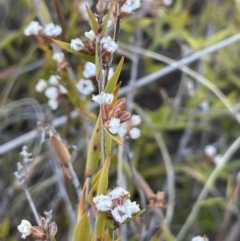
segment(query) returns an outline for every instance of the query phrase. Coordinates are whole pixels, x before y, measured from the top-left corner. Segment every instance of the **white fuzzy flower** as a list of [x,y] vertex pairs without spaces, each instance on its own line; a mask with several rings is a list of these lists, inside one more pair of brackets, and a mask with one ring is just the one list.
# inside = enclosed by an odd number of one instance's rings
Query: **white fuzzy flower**
[[55,86],[59,84],[60,76],[56,75],[52,75],[48,78],[50,79],[48,80],[50,84]]
[[108,194],[113,200],[115,199],[122,198],[124,195],[124,197],[128,197],[130,196],[129,192],[124,189],[121,187],[117,187],[115,188],[110,192]]
[[84,80],[86,79],[81,79],[77,84],[76,86],[79,92],[84,95],[88,95],[92,93],[94,91],[94,87],[92,81],[88,79]]
[[61,34],[62,32],[62,28],[58,25],[56,25],[52,23],[48,23],[45,27],[44,29],[44,33],[49,36],[57,36]]
[[96,36],[93,30],[89,30],[91,31],[85,32],[85,36],[91,40],[91,41],[95,40]]
[[211,145],[207,145],[206,147],[205,145],[204,151],[205,155],[206,155],[213,158],[215,156],[217,152],[215,147]]
[[120,128],[118,133],[122,139],[123,137],[124,139],[124,137],[127,133],[127,129],[125,128],[123,124],[120,126]]
[[131,129],[130,128],[129,134],[131,138],[131,139],[135,139],[139,138],[141,133],[140,131],[141,130],[135,127]]
[[141,119],[139,115],[132,115],[131,117],[131,121],[130,119],[132,125],[135,126],[140,124],[141,123]]
[[84,46],[83,42],[78,38],[73,39],[71,41],[70,48],[76,51],[77,51],[81,50]]
[[113,134],[117,134],[119,132],[120,126],[120,119],[116,118],[111,118],[109,122],[108,130]]
[[112,102],[114,98],[113,94],[109,94],[107,93],[101,92],[101,94],[95,95],[92,96],[92,100],[100,104],[100,105],[105,104],[106,104],[110,105]]
[[111,210],[112,204],[112,200],[109,196],[105,195],[99,195],[93,198],[93,202],[96,204],[96,208],[101,211],[107,211]]
[[44,28],[38,23],[40,22],[35,21],[31,21],[27,27],[25,28],[24,33],[26,36],[35,35],[39,35],[39,32]]
[[127,0],[123,5],[121,8],[121,12],[125,12],[125,13],[129,14],[134,10],[140,7],[140,0]]
[[24,218],[21,222],[21,224],[17,226],[17,227],[20,233],[21,231],[22,235],[23,240],[24,239],[31,234],[32,230],[31,231],[32,227],[31,223],[27,220],[24,220]]
[[115,220],[120,223],[122,223],[129,217],[126,215],[126,211],[124,207],[119,205],[120,206],[116,206],[111,212],[112,215]]
[[118,47],[118,46],[113,39],[109,36],[105,37],[104,36],[101,40],[101,44],[102,44],[104,49],[109,52],[113,53]]
[[48,104],[52,110],[53,110],[57,109],[58,105],[58,103],[57,99],[49,99],[48,102]]
[[47,87],[47,82],[45,81],[46,80],[40,79],[35,87],[36,91],[39,92],[43,92]]
[[190,241],[208,241],[208,238],[203,237],[199,236],[197,236],[191,239],[193,240]]
[[56,52],[58,53],[54,53],[52,57],[52,59],[59,63],[63,62],[64,60],[64,54],[60,52]]
[[84,67],[83,74],[85,78],[89,78],[95,76],[96,72],[96,65],[90,62],[86,62]]
[[58,96],[58,92],[56,87],[50,87],[45,90],[45,94],[48,99],[52,99],[56,100]]
[[135,203],[137,202],[132,202],[128,199],[126,199],[123,204],[124,207],[126,211],[126,215],[129,217],[127,218],[131,218],[133,216],[131,215],[140,211],[139,205],[137,204]]

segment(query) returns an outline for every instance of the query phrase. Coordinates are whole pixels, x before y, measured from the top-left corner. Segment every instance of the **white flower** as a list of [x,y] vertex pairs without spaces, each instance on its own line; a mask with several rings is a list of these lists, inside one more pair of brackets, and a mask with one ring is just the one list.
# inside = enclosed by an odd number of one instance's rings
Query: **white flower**
[[68,92],[66,88],[62,85],[60,85],[59,88],[60,93],[63,94],[67,94]]
[[48,102],[48,104],[52,110],[53,110],[57,109],[58,105],[58,103],[57,99],[49,99]]
[[199,236],[197,236],[191,239],[193,240],[190,241],[208,241],[208,238],[203,237]]
[[118,46],[113,39],[109,36],[105,37],[104,36],[101,40],[101,44],[103,44],[103,48],[107,51],[113,53],[118,47]]
[[126,211],[126,216],[127,214],[128,218],[130,218],[133,216],[131,215],[140,211],[139,205],[137,204],[135,203],[137,202],[132,202],[128,199],[124,201],[123,205]]
[[83,42],[78,38],[73,39],[71,41],[70,48],[76,51],[77,51],[81,50],[84,46]]
[[77,84],[76,86],[79,92],[84,95],[88,95],[92,93],[94,91],[94,87],[92,81],[87,79],[85,80],[86,79],[81,79]]
[[54,23],[50,23],[46,25],[44,29],[44,33],[49,36],[57,36],[61,34],[62,32],[62,28],[58,25],[52,24]]
[[52,75],[48,78],[50,79],[48,80],[50,84],[55,86],[59,84],[60,76],[56,75]]
[[118,206],[116,206],[111,212],[112,215],[115,220],[120,223],[122,223],[129,217],[126,215],[126,211],[124,207],[120,205]]
[[24,220],[24,218],[21,222],[21,224],[17,226],[17,227],[20,233],[21,232],[22,234],[22,238],[24,239],[31,234],[32,225],[31,224],[28,220]]
[[47,87],[47,82],[45,80],[41,79],[40,79],[35,87],[35,88],[37,92],[41,92],[44,91]]
[[90,62],[86,62],[84,67],[83,74],[85,78],[89,78],[93,76],[95,76],[96,72],[96,65]]
[[170,6],[171,5],[173,1],[171,0],[163,0],[163,4],[166,6]]
[[117,134],[119,132],[120,126],[120,119],[116,118],[111,118],[109,122],[108,130],[113,134]]
[[125,123],[123,123],[120,127],[118,134],[119,134],[121,138],[125,138],[124,137],[127,133],[127,129],[125,128],[123,124]]
[[216,154],[216,148],[215,147],[211,145],[207,145],[206,147],[205,145],[204,152],[205,154],[210,157],[214,157]]
[[127,0],[121,8],[121,12],[125,12],[125,13],[129,14],[134,10],[140,7],[140,0]]
[[139,131],[141,130],[135,127],[131,129],[130,128],[129,134],[132,139],[136,139],[140,137],[141,132]]
[[112,102],[114,98],[113,94],[109,94],[107,93],[101,92],[101,94],[95,95],[92,96],[92,100],[93,100],[101,105],[104,104],[108,104],[109,106]]
[[31,21],[27,27],[25,28],[24,33],[26,36],[35,35],[39,35],[39,32],[44,28],[38,23],[40,22],[35,21]]
[[56,100],[58,96],[58,92],[56,87],[50,87],[45,90],[45,94],[47,98]]
[[124,195],[124,197],[128,197],[130,196],[129,192],[124,189],[121,187],[117,187],[115,188],[110,192],[108,194],[113,200],[115,199],[122,198]]
[[107,196],[103,195],[99,195],[93,198],[93,202],[96,204],[96,208],[99,210],[105,212],[103,211],[107,211],[111,210],[112,204],[112,200],[109,196],[105,195]]
[[92,42],[94,40],[96,36],[93,30],[89,30],[91,31],[85,32],[85,36],[91,40]]
[[222,160],[223,160],[221,155],[216,155],[213,159],[213,163],[214,161],[215,165],[217,165],[217,166],[222,164]]
[[132,125],[135,126],[140,124],[141,123],[141,119],[139,115],[132,115],[131,117],[131,121],[130,119]]
[[54,53],[52,57],[53,59],[54,60],[59,63],[63,62],[64,60],[64,54],[60,52],[56,52],[58,53]]

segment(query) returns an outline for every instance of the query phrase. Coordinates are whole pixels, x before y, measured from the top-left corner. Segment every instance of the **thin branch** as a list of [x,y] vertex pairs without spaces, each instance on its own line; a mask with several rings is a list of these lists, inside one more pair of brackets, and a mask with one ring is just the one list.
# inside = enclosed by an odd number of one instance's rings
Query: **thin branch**
[[136,105],[134,105],[134,110],[141,116],[148,126],[152,131],[163,157],[163,160],[165,165],[167,177],[168,192],[169,200],[169,204],[167,209],[166,218],[166,223],[168,226],[171,222],[173,217],[175,204],[175,176],[174,169],[173,167],[171,158],[168,151],[161,134],[160,132],[156,132],[154,129],[152,121],[150,119],[141,108]]
[[194,221],[199,212],[200,208],[200,202],[206,198],[210,190],[213,186],[215,182],[219,175],[226,165],[229,160],[235,152],[239,149],[240,145],[240,137],[238,137],[232,144],[221,159],[219,163],[221,164],[217,165],[211,174],[203,188],[197,200],[188,217],[185,223],[177,236],[177,240],[181,241],[182,240],[183,240],[186,234],[190,228],[194,223]]

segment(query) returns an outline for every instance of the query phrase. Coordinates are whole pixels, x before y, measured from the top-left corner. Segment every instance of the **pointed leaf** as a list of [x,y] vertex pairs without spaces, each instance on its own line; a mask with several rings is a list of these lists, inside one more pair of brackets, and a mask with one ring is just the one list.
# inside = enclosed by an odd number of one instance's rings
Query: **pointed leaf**
[[120,138],[119,134],[113,134],[110,132],[104,127],[103,127],[106,133],[106,136],[108,136],[112,139],[116,141],[119,145],[123,145],[123,141],[121,137]]
[[99,182],[101,175],[103,169],[101,169],[95,176],[93,179],[91,186],[91,188],[88,195],[88,202],[91,206],[93,203],[93,197],[96,196],[98,188]]
[[90,23],[91,28],[96,34],[98,31],[99,26],[97,21],[94,15],[90,9],[89,9],[87,5],[86,8],[88,16]]
[[112,4],[106,16],[104,17],[102,29],[101,33],[104,35],[108,24],[108,20],[109,20],[112,13]]
[[62,49],[67,51],[68,52],[80,57],[86,60],[94,63],[95,56],[94,58],[94,56],[85,54],[75,51],[74,50],[70,48],[70,44],[65,42],[50,38],[49,38],[50,40]]
[[174,236],[173,236],[168,228],[164,225],[162,225],[161,228],[163,235],[164,239],[167,241],[175,241],[176,240]]
[[97,193],[97,195],[104,194],[106,194],[108,186],[108,181],[109,171],[111,160],[111,156],[110,153],[107,157],[107,158],[102,169],[102,170],[99,182]]
[[86,181],[83,188],[81,196],[78,207],[78,215],[77,217],[78,223],[82,217],[83,216],[85,212],[86,202],[86,184],[87,186],[86,182],[89,180],[86,180]]
[[99,241],[103,239],[104,235],[105,223],[105,216],[107,215],[103,214],[105,213],[99,212],[97,217],[95,231],[95,240],[99,240]]
[[97,122],[93,131],[92,134],[89,145],[87,158],[86,171],[86,175],[89,177],[93,176],[92,175],[96,170],[99,164],[100,162],[101,164],[101,130],[102,126],[101,115],[99,115]]
[[113,93],[114,90],[118,81],[122,68],[124,61],[124,57],[123,55],[113,75],[109,80],[106,86],[104,91],[107,93]]
[[84,214],[77,224],[74,230],[73,239],[73,241],[81,241],[79,240],[89,241],[91,237],[91,233],[90,220],[89,215],[86,213],[84,213]]

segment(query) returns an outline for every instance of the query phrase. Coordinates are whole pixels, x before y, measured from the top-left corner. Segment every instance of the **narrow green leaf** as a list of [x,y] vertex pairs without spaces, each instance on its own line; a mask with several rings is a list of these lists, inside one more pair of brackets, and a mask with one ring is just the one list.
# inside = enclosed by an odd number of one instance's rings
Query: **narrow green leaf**
[[97,217],[95,231],[95,240],[102,240],[104,236],[105,222],[105,214],[101,212],[99,212]]
[[86,60],[94,63],[94,61],[95,57],[93,55],[89,55],[85,54],[75,51],[70,48],[70,44],[65,42],[54,39],[51,39],[51,41],[64,50],[66,50],[68,52],[73,54]]
[[102,29],[101,33],[104,35],[108,24],[108,20],[109,20],[112,13],[112,4],[111,6],[108,13],[104,18]]
[[107,157],[107,158],[102,169],[102,170],[99,182],[97,193],[97,195],[106,194],[108,186],[108,182],[109,170],[111,161],[111,157],[110,153]]
[[158,230],[151,239],[150,241],[159,241],[160,236],[161,234],[161,230]]
[[86,175],[90,177],[96,170],[98,166],[101,161],[101,130],[102,126],[101,122],[101,115],[98,116],[97,122],[93,131],[92,134],[89,145],[87,158],[86,171]]
[[89,10],[88,6],[86,6],[86,10],[87,10],[88,17],[90,24],[92,30],[96,33],[97,33],[99,26],[97,21],[94,15],[90,9]]
[[113,75],[109,80],[106,86],[104,91],[107,93],[113,93],[113,92],[115,88],[121,72],[124,61],[124,57],[123,55]]
[[74,230],[73,239],[73,241],[81,241],[79,240],[89,241],[91,237],[91,231],[89,215],[86,213],[85,213],[77,224]]
[[16,39],[21,35],[22,35],[22,32],[18,31],[13,31],[7,32],[3,31],[6,32],[2,35],[0,45],[0,49],[3,49],[4,48]]
[[123,145],[123,141],[121,137],[120,138],[119,134],[113,134],[110,132],[104,127],[103,127],[106,133],[108,139],[110,137],[112,139],[116,141],[119,145]]
[[2,237],[7,237],[9,233],[10,229],[10,223],[9,218],[6,218],[1,222],[0,227],[0,233]]
[[172,235],[170,231],[166,226],[162,225],[161,228],[163,234],[163,238],[164,237],[166,241],[175,241],[176,240],[174,236]]
[[91,188],[88,195],[88,202],[91,206],[93,203],[93,198],[97,193],[99,182],[101,175],[103,169],[102,169],[100,170],[99,170],[97,174],[95,176],[92,181]]

